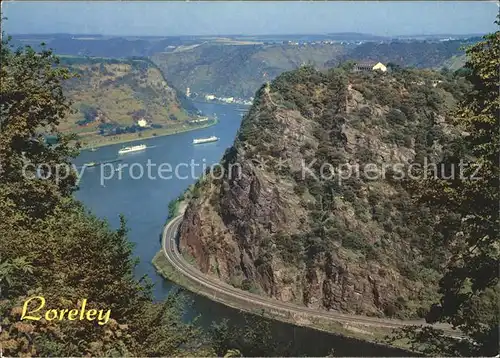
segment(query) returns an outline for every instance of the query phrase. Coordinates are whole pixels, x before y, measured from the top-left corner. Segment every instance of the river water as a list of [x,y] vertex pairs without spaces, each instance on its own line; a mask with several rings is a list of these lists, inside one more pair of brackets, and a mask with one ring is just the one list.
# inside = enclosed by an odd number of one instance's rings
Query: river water
[[[96,152],[84,151],[74,160],[77,166],[85,163],[109,161],[121,158],[120,162],[85,169],[75,197],[81,201],[98,217],[108,220],[112,228],[118,228],[120,213],[125,216],[129,230],[129,239],[135,244],[134,253],[140,260],[135,273],[137,278],[147,275],[155,285],[153,291],[155,299],[163,300],[176,286],[156,273],[151,261],[160,248],[160,235],[168,214],[168,203],[180,195],[203,171],[203,165],[208,166],[219,161],[226,149],[232,145],[242,119],[241,112],[235,106],[203,103],[196,103],[197,107],[207,115],[217,114],[219,121],[216,125],[208,128],[167,136],[141,140],[125,144],[128,145],[146,144],[148,148],[144,151],[118,156],[118,150],[124,145],[120,144],[99,148]],[[272,327],[273,338],[292,342],[291,352],[295,355],[327,355],[333,348],[336,354],[362,356],[382,355],[387,356],[402,356],[402,351],[378,347],[353,340],[279,322],[273,322]],[[225,318],[235,325],[244,324],[243,315],[238,311],[193,294],[188,316],[192,317],[200,315],[200,324],[205,327],[213,321],[218,321]],[[192,145],[193,138],[208,137],[213,135],[220,137],[220,141],[199,145]],[[120,172],[111,170],[121,164],[125,168]],[[178,176],[172,175],[177,167]],[[161,164],[164,171],[158,171]]]
[[[94,152],[84,150],[74,162],[78,166],[90,162],[101,162],[121,158],[120,162],[94,167],[86,167],[75,196],[81,201],[97,216],[108,220],[112,227],[119,226],[119,214],[123,214],[127,220],[127,225],[130,230],[129,239],[135,244],[134,253],[141,260],[135,271],[138,278],[146,274],[150,277],[155,285],[154,290],[155,298],[160,300],[166,297],[172,286],[157,273],[150,262],[160,247],[159,236],[167,218],[169,202],[179,196],[203,171],[203,165],[210,165],[220,160],[226,148],[232,145],[242,117],[235,107],[225,105],[197,104],[198,108],[208,115],[217,114],[219,122],[211,127],[179,134],[148,139],[127,143],[126,146],[146,144],[148,148],[143,151],[130,153],[118,156],[118,152],[124,144],[119,144],[102,147]],[[204,144],[192,145],[193,138],[218,136],[220,141]],[[111,167],[117,168],[120,164],[123,168],[120,179],[120,172],[111,172]],[[151,168],[148,176],[148,159]],[[174,172],[177,167],[178,175]],[[194,170],[193,176],[190,169]],[[170,166],[171,172],[167,172]]]

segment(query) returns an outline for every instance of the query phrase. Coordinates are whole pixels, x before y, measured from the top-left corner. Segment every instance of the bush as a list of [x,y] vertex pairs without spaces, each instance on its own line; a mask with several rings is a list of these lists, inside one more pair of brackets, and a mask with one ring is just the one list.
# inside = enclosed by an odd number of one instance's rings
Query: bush
[[83,114],[84,118],[83,120],[77,121],[77,125],[83,126],[92,122],[93,122],[98,115],[98,109],[89,105],[85,104],[81,104],[79,111]]
[[405,115],[401,110],[392,108],[387,115],[387,119],[389,123],[394,124],[399,124],[401,125],[406,123],[407,119]]
[[342,242],[342,246],[346,248],[349,248],[354,250],[363,251],[367,249],[367,245],[365,241],[365,238],[360,235],[361,234],[351,232],[347,234],[347,236],[343,238]]
[[282,233],[279,233],[274,237],[274,241],[279,252],[285,262],[292,263],[296,263],[300,262],[303,258],[304,250],[304,240],[303,236],[298,235],[294,235],[290,236]]
[[242,280],[241,285],[241,289],[246,291],[250,291],[252,287],[252,282],[247,278],[246,278]]

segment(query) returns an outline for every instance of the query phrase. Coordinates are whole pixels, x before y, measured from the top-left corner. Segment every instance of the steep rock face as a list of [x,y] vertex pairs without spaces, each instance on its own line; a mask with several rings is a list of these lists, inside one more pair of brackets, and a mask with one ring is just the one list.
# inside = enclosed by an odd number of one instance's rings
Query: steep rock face
[[[233,285],[281,300],[304,304],[313,307],[382,316],[414,317],[423,314],[422,308],[435,296],[434,286],[438,276],[439,258],[431,257],[429,246],[432,219],[426,209],[412,202],[401,178],[397,178],[396,164],[405,169],[408,163],[425,157],[433,160],[443,155],[449,142],[443,131],[454,134],[454,129],[447,124],[447,109],[456,99],[448,92],[432,85],[432,80],[441,77],[436,73],[411,71],[395,74],[349,74],[337,69],[322,74],[307,67],[281,76],[258,91],[255,103],[245,118],[233,147],[227,150],[222,161],[223,169],[201,179],[196,185],[180,230],[180,249],[193,257],[202,271],[217,276]],[[365,170],[367,163],[378,168],[378,177]]]

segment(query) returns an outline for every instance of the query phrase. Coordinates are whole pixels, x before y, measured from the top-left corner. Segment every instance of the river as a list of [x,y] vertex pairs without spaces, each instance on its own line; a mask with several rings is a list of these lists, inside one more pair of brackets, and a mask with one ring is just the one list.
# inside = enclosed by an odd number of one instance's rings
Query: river
[[[241,112],[235,106],[204,103],[196,103],[197,107],[207,115],[217,114],[219,122],[212,127],[163,137],[156,137],[126,144],[127,146],[145,143],[148,148],[144,151],[122,155],[119,162],[99,167],[86,168],[79,184],[79,189],[75,195],[81,201],[97,216],[107,220],[114,229],[119,226],[119,215],[123,214],[127,220],[130,241],[135,244],[134,253],[140,260],[135,273],[137,279],[147,274],[154,284],[153,294],[156,300],[163,300],[176,286],[156,273],[151,261],[160,248],[160,235],[168,214],[168,203],[180,195],[203,171],[202,165],[210,165],[219,161],[226,149],[232,145],[242,119]],[[295,355],[326,355],[333,349],[339,355],[371,356],[375,355],[402,356],[402,351],[377,347],[370,344],[278,322],[272,324],[272,334],[274,338],[292,342],[291,352]],[[193,302],[189,309],[188,316],[193,317],[199,315],[201,325],[205,327],[212,322],[226,318],[236,325],[244,323],[243,315],[235,310],[196,295],[190,295]],[[91,162],[102,162],[118,158],[118,151],[123,145],[117,144],[99,148],[96,152],[84,151],[75,160],[76,166]],[[192,145],[193,138],[208,137],[213,135],[220,137],[219,141],[200,145]],[[180,178],[174,175],[168,180],[169,174],[158,170],[162,163],[164,169],[169,167],[174,171],[177,167]],[[117,167],[120,163],[122,166],[129,165],[120,173],[111,171],[112,166]],[[194,168],[194,177],[190,171],[182,162]],[[150,169],[148,174],[148,159]]]
[[[119,226],[119,214],[123,214],[127,220],[127,225],[130,230],[129,239],[135,244],[134,253],[141,260],[135,271],[138,279],[147,273],[155,285],[153,295],[159,300],[164,299],[173,286],[156,273],[151,261],[155,254],[160,248],[159,236],[167,218],[169,202],[179,196],[188,186],[196,181],[195,177],[202,173],[202,166],[217,163],[221,158],[226,148],[232,145],[242,118],[235,108],[226,105],[198,104],[198,108],[208,115],[217,114],[219,122],[211,127],[169,136],[158,137],[127,143],[126,146],[146,144],[148,148],[143,151],[118,156],[118,150],[125,145],[119,144],[102,147],[94,152],[84,150],[74,162],[78,166],[90,162],[100,162],[121,158],[121,162],[99,167],[86,167],[75,196],[81,201],[97,216],[108,220],[112,227]],[[199,145],[192,145],[193,138],[218,136],[220,141]],[[119,164],[129,166],[122,171],[121,179],[118,172],[114,172],[112,179],[105,180],[111,176],[111,166],[117,167]],[[165,172],[159,173],[160,164],[165,169],[170,165],[172,169],[172,178]],[[193,160],[195,176],[191,176],[191,160]],[[147,172],[148,159],[151,164],[151,176]],[[173,172],[177,166],[180,179]],[[187,169],[182,163],[190,165]],[[140,177],[142,167],[144,174]]]

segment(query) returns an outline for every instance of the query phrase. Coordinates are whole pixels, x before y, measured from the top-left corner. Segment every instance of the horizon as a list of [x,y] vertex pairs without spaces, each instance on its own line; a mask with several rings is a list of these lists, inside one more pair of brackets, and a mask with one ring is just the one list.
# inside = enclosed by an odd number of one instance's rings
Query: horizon
[[6,35],[17,36],[39,35],[44,36],[64,36],[62,35],[71,36],[119,37],[126,38],[128,37],[149,38],[188,37],[237,37],[239,36],[244,37],[291,36],[331,36],[348,34],[372,36],[386,38],[414,37],[423,36],[467,36],[480,37],[488,34],[487,32],[477,33],[425,33],[427,34],[380,35],[372,33],[363,32],[339,31],[341,32],[319,33],[303,33],[299,32],[295,33],[282,33],[268,34],[264,33],[260,34],[246,33],[231,33],[209,34],[190,34],[168,35],[152,35],[146,34],[142,35],[132,34],[122,34],[90,33],[51,32],[21,33],[9,33]]
[[[370,1],[326,2],[320,1],[296,2],[280,1],[258,2],[249,1],[193,2],[151,2],[147,1],[135,2],[110,1],[88,2],[73,1],[69,2],[3,1],[2,12],[7,19],[3,25],[5,33],[20,35],[31,34],[41,35],[58,34],[114,36],[120,37],[219,36],[257,36],[322,35],[352,33],[389,37],[446,35],[482,35],[496,30],[495,15],[499,10],[495,1],[454,1],[416,2]],[[30,17],[30,23],[25,21],[26,17]]]

